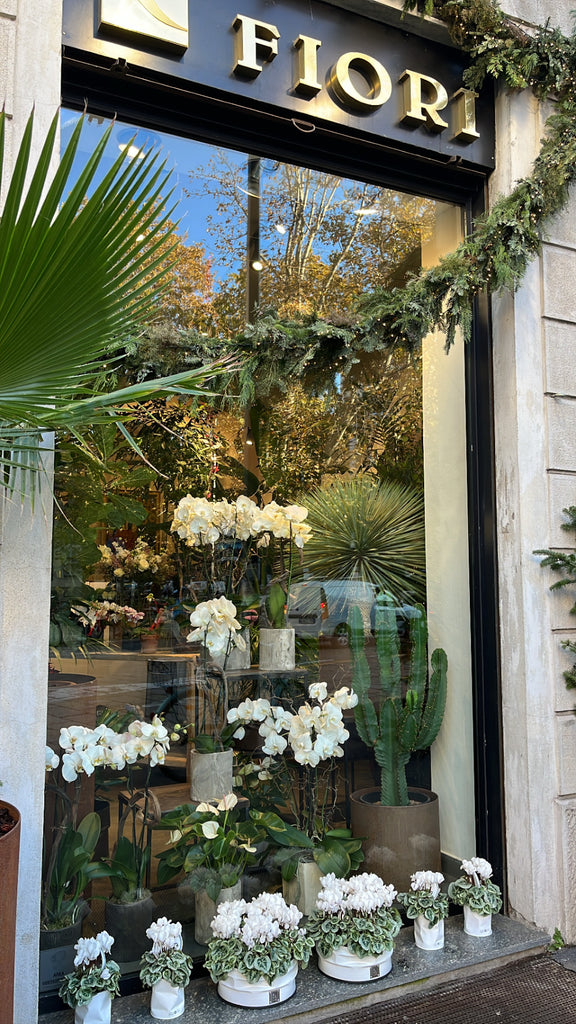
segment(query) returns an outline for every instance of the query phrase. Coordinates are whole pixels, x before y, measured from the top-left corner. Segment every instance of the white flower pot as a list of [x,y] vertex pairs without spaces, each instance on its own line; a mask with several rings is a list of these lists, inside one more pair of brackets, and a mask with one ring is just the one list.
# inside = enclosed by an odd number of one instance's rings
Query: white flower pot
[[294,961],[288,971],[283,975],[276,978],[270,983],[263,979],[256,982],[249,982],[247,978],[237,970],[232,970],[222,979],[218,983],[218,993],[226,1001],[240,1006],[253,1007],[260,1007],[272,1005],[285,1001],[295,992],[298,964]]
[[233,792],[233,749],[209,753],[200,753],[191,749],[189,766],[190,788],[190,794],[192,802],[198,802],[214,800],[221,800],[224,795]]
[[349,982],[363,982],[377,979],[386,976],[392,969],[392,953],[387,951],[377,955],[371,955],[360,957],[352,952],[344,945],[324,958],[318,951],[318,966],[323,973],[333,978]]
[[322,888],[321,883],[322,873],[315,861],[300,861],[294,878],[287,882],[283,880],[282,884],[284,900],[290,905],[295,904],[304,916],[310,916],[316,908],[316,900]]
[[182,1015],[185,1007],[185,996],[183,988],[177,987],[163,979],[152,986],[150,1009],[151,1015],[153,1018],[161,1020],[172,1020]]
[[281,628],[277,629],[261,628],[259,636],[259,666],[261,671],[278,671],[283,670],[290,671],[295,668],[295,628]]
[[242,899],[242,885],[240,879],[235,885],[222,889],[216,902],[209,897],[204,890],[195,894],[195,924],[194,933],[195,941],[202,945],[207,945],[214,938],[211,923],[215,916],[219,905],[225,902],[230,902]]
[[110,1024],[111,1020],[111,1013],[112,997],[110,993],[105,991],[96,993],[87,1004],[82,1005],[75,1008],[74,1024]]
[[440,920],[437,924],[431,926],[424,915],[418,915],[414,922],[414,937],[416,946],[422,949],[429,950],[437,950],[443,948],[444,944],[444,920]]
[[465,904],[463,908],[464,914],[464,931],[466,934],[478,937],[485,937],[492,934],[492,915],[480,915]]

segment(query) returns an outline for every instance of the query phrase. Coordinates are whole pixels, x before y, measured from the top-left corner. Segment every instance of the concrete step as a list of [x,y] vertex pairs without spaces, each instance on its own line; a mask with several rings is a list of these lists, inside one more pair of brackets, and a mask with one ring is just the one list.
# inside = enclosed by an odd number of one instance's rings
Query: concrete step
[[[288,1001],[280,1005],[252,1010],[230,1005],[222,1001],[209,978],[193,979],[188,987],[185,1012],[178,1020],[183,1024],[258,1024],[269,1021],[278,1024],[303,1024],[311,1021],[318,1022],[407,994],[413,995],[421,991],[458,979],[472,978],[478,974],[544,951],[550,938],[542,931],[500,915],[493,917],[493,934],[486,938],[474,938],[463,933],[463,916],[457,915],[446,920],[444,949],[437,951],[422,951],[414,945],[412,927],[405,928],[399,933],[393,956],[393,970],[387,977],[366,983],[352,984],[331,979],[320,973],[314,961],[305,971],[299,971],[296,994]],[[149,993],[144,992],[114,1000],[112,1012],[112,1024],[149,1024]],[[38,1024],[70,1024],[71,1011],[67,1009],[40,1016]]]

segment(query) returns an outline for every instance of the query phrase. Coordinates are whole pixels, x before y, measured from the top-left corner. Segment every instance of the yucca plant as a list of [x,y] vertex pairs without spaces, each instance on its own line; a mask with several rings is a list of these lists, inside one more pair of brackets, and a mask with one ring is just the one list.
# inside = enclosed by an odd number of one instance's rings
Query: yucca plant
[[11,491],[16,485],[32,494],[41,460],[38,444],[41,434],[62,428],[78,435],[82,427],[112,416],[126,435],[130,411],[126,405],[162,392],[195,394],[214,366],[107,392],[101,378],[122,337],[152,317],[159,295],[170,283],[171,269],[166,223],[172,211],[162,211],[162,195],[169,177],[157,154],[150,151],[137,160],[130,160],[127,146],[104,174],[99,170],[112,126],[105,133],[77,177],[71,175],[83,124],[81,117],[55,171],[51,173],[56,152],[58,116],[52,122],[35,167],[29,167],[33,132],[33,114],[27,123],[9,182],[5,181],[4,150],[7,116],[0,112],[0,191],[6,197],[0,217],[0,481]]
[[333,482],[312,492],[304,501],[309,510],[307,521],[313,533],[305,551],[305,568],[316,579],[358,580],[373,584],[393,596],[400,603],[414,602],[424,598],[425,567],[424,514],[422,494],[409,487],[386,481],[379,483],[364,475]]

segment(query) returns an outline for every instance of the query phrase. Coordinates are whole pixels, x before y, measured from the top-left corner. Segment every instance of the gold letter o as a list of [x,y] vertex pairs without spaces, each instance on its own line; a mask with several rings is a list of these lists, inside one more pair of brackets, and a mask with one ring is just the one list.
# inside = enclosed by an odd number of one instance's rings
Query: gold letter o
[[[389,74],[381,63],[371,56],[358,52],[349,52],[340,56],[330,73],[328,85],[342,104],[362,110],[370,110],[381,106],[390,98],[392,91],[392,84]],[[357,90],[350,77],[350,70],[351,66],[360,73],[366,81],[368,86],[368,94],[364,95]]]

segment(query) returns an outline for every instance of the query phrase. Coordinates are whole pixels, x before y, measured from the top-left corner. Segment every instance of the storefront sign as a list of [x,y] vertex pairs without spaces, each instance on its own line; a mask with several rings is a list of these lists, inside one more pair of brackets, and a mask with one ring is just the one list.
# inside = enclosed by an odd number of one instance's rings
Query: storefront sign
[[494,164],[494,138],[491,103],[463,86],[464,59],[460,52],[313,0],[291,0],[273,4],[264,0],[214,0],[209,4],[180,0],[64,0],[64,45],[118,62],[126,73],[148,71],[185,82],[192,92],[217,90],[237,102],[250,100],[254,106],[278,107],[298,122],[317,119],[429,151],[489,169]]

